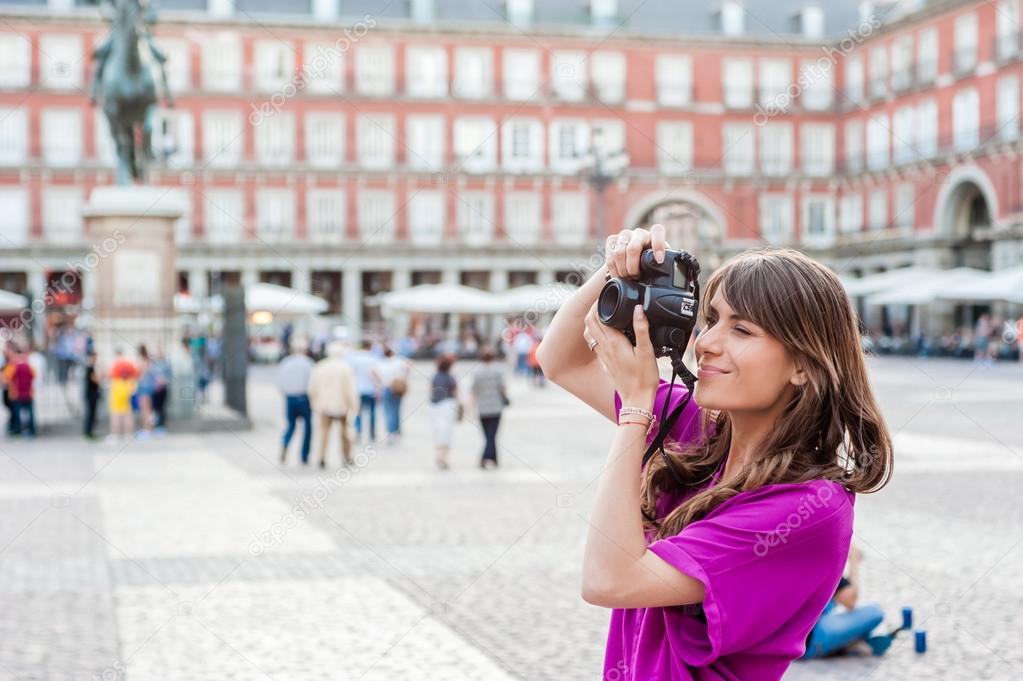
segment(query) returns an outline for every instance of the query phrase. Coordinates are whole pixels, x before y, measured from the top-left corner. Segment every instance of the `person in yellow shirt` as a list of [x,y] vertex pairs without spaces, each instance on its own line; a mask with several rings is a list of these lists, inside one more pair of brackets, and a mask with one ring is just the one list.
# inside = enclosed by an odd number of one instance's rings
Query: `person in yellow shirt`
[[132,436],[133,430],[133,417],[131,399],[135,391],[138,377],[138,370],[132,361],[124,356],[122,349],[116,349],[115,358],[110,370],[110,382],[108,394],[108,409],[110,417],[110,433],[107,440],[126,439]]

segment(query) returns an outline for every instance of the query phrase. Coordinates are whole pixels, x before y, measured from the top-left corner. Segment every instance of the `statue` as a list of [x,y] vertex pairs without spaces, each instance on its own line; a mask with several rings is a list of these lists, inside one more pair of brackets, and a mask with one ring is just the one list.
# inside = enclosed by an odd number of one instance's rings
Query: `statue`
[[153,159],[151,140],[158,99],[154,77],[148,60],[143,54],[150,55],[158,68],[165,101],[168,107],[173,107],[173,98],[168,86],[165,65],[167,57],[155,44],[147,25],[156,22],[155,7],[145,0],[107,0],[113,5],[114,13],[110,35],[95,50],[91,58],[96,62],[90,89],[90,100],[93,105],[100,104],[107,118],[110,132],[115,142],[117,158],[117,184],[128,185],[135,180],[144,181],[147,162]]

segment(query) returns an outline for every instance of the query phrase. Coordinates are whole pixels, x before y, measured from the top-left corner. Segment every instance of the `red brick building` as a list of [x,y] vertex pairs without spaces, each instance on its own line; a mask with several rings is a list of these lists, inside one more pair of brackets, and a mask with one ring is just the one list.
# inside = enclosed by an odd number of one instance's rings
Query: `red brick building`
[[[1002,268],[1023,261],[1023,167],[1020,162],[1020,0],[921,3],[911,11],[844,3],[721,2],[714,10],[653,1],[509,0],[501,6],[457,1],[368,2],[244,0],[179,0],[163,4],[154,38],[166,54],[175,107],[160,112],[152,183],[180,193],[191,208],[179,225],[181,288],[199,296],[224,282],[271,281],[318,293],[353,326],[379,319],[371,294],[422,282],[454,281],[493,290],[563,278],[586,265],[606,232],[659,219],[668,223],[674,243],[698,253],[708,270],[727,255],[761,244],[793,245],[853,276],[907,264]],[[112,151],[101,114],[89,106],[90,51],[107,31],[99,11],[62,0],[40,3],[2,0],[0,33],[0,288],[38,293],[50,278],[78,265],[91,245],[78,213],[93,187],[112,182]],[[594,150],[628,162],[597,195],[580,160]]]

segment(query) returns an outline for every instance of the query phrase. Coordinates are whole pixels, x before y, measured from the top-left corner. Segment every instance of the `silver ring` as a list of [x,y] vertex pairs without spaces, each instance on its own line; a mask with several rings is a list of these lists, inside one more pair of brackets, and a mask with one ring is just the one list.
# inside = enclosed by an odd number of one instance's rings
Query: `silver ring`
[[599,341],[595,339],[592,339],[587,343],[589,351],[593,351],[594,349],[597,345]]

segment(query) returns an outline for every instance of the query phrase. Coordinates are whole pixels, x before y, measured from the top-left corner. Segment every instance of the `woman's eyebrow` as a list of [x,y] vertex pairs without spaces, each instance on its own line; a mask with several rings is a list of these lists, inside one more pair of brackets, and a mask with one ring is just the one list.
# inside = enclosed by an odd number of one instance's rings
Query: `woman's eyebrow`
[[[726,318],[733,319],[737,321],[744,321],[752,323],[752,321],[742,315],[733,312],[726,315]],[[709,311],[715,315],[719,315],[718,311],[712,304],[708,304]]]

